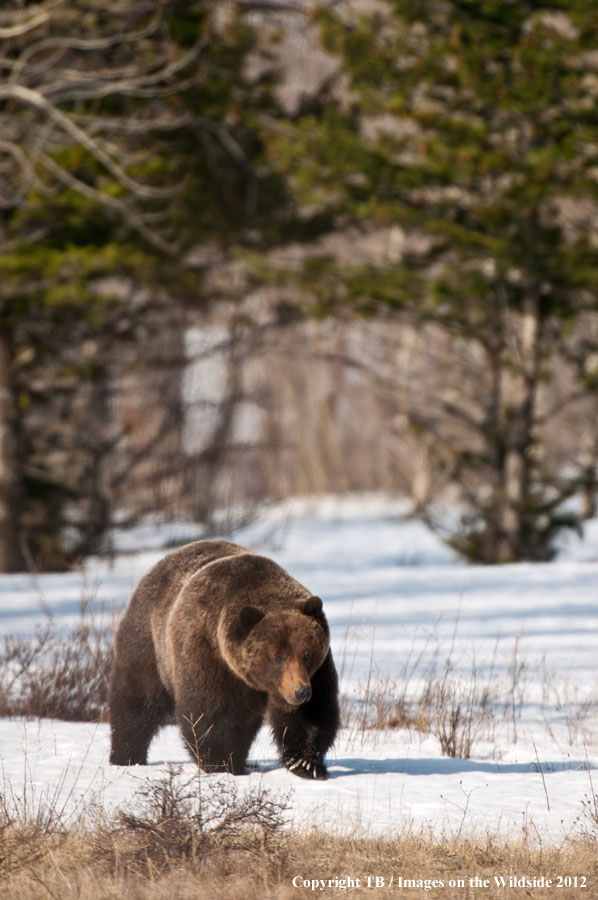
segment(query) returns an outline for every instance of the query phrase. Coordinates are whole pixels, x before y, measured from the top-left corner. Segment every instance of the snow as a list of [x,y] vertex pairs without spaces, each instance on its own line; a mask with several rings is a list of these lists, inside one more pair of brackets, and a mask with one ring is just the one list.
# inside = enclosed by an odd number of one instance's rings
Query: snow
[[[589,523],[583,539],[570,537],[554,563],[480,567],[463,564],[420,523],[406,518],[402,503],[375,496],[293,502],[266,509],[255,522],[238,530],[231,539],[272,557],[324,600],[343,694],[358,715],[380,679],[396,685],[388,689],[413,700],[442,675],[467,697],[471,687],[488,693],[495,715],[476,722],[470,760],[443,757],[438,740],[430,731],[362,729],[355,722],[342,732],[328,758],[329,781],[309,783],[280,769],[268,730],[263,729],[251,751],[251,773],[234,779],[244,789],[258,785],[290,799],[289,816],[296,825],[312,824],[343,833],[384,833],[428,829],[434,834],[492,833],[561,841],[587,824],[582,803],[598,789],[598,683],[596,678],[598,607],[598,521]],[[188,773],[194,770],[175,727],[164,728],[151,746],[149,766],[125,768],[108,765],[109,729],[105,724],[0,719],[0,790],[8,802],[33,810],[51,802],[71,817],[100,805],[109,811],[131,804],[146,780],[161,777],[170,763]],[[89,610],[99,628],[117,619],[138,579],[165,552],[157,547],[164,529],[151,524],[133,534],[118,536],[119,553],[111,563],[93,558],[79,574],[0,576],[0,634],[29,635],[49,618],[67,629],[77,624],[82,608]],[[195,538],[193,527],[184,524],[166,529],[167,541]]]

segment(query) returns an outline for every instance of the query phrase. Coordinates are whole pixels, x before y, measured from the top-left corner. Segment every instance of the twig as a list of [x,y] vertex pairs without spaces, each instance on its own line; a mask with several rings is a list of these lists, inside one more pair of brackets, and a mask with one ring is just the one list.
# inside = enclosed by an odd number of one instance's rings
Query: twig
[[535,742],[533,742],[533,745],[536,757],[538,768],[541,775],[544,790],[546,798],[548,812],[550,812],[550,805],[548,793],[545,779],[543,771],[539,758]]

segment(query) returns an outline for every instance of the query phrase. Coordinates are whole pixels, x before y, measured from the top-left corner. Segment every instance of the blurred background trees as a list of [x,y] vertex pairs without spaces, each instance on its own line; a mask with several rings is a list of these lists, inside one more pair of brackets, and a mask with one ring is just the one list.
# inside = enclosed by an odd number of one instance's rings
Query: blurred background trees
[[562,407],[595,384],[597,372],[594,342],[576,340],[569,395],[554,402],[550,394],[556,372],[571,362],[571,341],[578,327],[597,309],[598,191],[596,104],[598,89],[594,36],[598,18],[592,3],[389,2],[363,14],[320,12],[324,46],[341,60],[338,80],[313,110],[307,109],[278,138],[280,165],[303,203],[316,203],[341,228],[350,223],[365,233],[375,227],[389,229],[390,251],[386,260],[355,265],[323,255],[306,259],[302,282],[308,297],[330,313],[347,308],[373,314],[394,311],[422,324],[433,323],[451,337],[452,347],[476,360],[471,378],[447,379],[431,400],[412,412],[413,425],[425,432],[449,481],[457,486],[464,516],[449,540],[470,559],[487,562],[550,558],[553,539],[561,528],[576,524],[576,516],[562,504],[580,488],[581,472],[547,457],[542,429]]
[[[120,455],[134,423],[115,409],[124,377],[137,366],[151,372],[169,367],[180,368],[183,328],[180,306],[201,304],[202,262],[187,255],[198,243],[220,248],[250,227],[257,236],[261,211],[252,190],[255,179],[252,157],[259,155],[259,145],[239,109],[256,110],[262,101],[260,81],[245,84],[242,67],[253,38],[232,14],[216,22],[217,4],[84,2],[6,3],[0,15],[3,78],[0,87],[0,247],[0,390],[3,398],[0,450],[0,569],[11,570],[27,565],[58,567],[98,548],[126,491],[125,485],[140,458],[172,448],[172,396],[160,397],[161,412],[152,407],[151,422],[137,429],[128,454]],[[156,334],[162,333],[159,358],[155,358]]]
[[376,490],[402,495],[468,559],[487,562],[550,558],[558,531],[596,513],[598,450],[598,124],[598,62],[593,44],[598,18],[593,3],[471,2],[464,0],[301,3],[185,2],[98,4],[95,0],[5,4],[0,12],[0,472],[0,570],[61,567],[109,547],[111,528],[154,517],[196,520],[209,530],[262,502],[295,494]]

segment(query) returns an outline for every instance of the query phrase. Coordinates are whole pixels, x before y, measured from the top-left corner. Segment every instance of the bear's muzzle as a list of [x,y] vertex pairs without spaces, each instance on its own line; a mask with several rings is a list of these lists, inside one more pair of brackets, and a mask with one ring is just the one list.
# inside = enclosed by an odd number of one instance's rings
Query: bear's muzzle
[[312,695],[311,685],[309,684],[304,684],[297,688],[295,692],[295,697],[298,703],[301,704],[310,700]]

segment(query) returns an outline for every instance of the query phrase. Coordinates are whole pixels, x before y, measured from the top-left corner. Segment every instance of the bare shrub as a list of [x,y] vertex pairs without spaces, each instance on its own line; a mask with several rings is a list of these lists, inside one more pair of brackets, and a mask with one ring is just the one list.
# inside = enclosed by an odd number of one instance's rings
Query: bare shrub
[[432,733],[438,738],[443,755],[455,758],[470,758],[473,742],[473,713],[474,699],[471,692],[466,689],[461,683],[442,679],[434,687],[431,700],[433,711],[431,727]]
[[580,827],[582,839],[597,847],[598,845],[598,794],[595,788],[592,776],[592,771],[588,762],[586,759],[589,785],[589,792],[585,794],[584,798],[581,802],[582,810],[576,821]]
[[120,810],[115,821],[106,824],[98,830],[96,853],[104,857],[113,866],[139,872],[163,871],[177,862],[189,860],[201,863],[210,852],[233,852],[251,853],[270,848],[280,835],[285,821],[286,798],[269,795],[261,785],[243,793],[230,778],[215,779],[196,770],[190,775],[179,768],[169,767],[163,777],[146,783],[132,800],[132,811]]
[[598,794],[594,793],[590,793],[585,795],[582,805],[582,813],[580,817],[582,823],[582,832],[585,837],[598,845]]
[[430,733],[437,737],[443,755],[455,758],[470,758],[475,741],[493,735],[496,706],[488,686],[478,687],[475,678],[461,678],[456,675],[450,660],[442,677],[430,676],[419,696],[409,698],[407,684],[392,679],[372,680],[355,698],[344,697],[342,705],[343,720],[353,739],[359,735],[362,747],[366,740],[376,742],[375,733],[390,729],[404,729],[421,733]]
[[597,739],[596,729],[598,725],[598,692],[596,688],[588,692],[588,684],[573,683],[567,679],[557,678],[555,673],[546,667],[544,662],[542,674],[542,689],[543,693],[541,710],[545,726],[553,741],[558,742],[553,730],[554,722],[549,722],[549,716],[557,716],[566,729],[569,745],[592,745]]
[[469,677],[459,677],[455,675],[453,664],[449,657],[443,675],[431,684],[426,692],[426,701],[430,711],[430,731],[438,738],[443,755],[453,758],[470,759],[474,742],[482,737],[485,729],[494,722],[494,707],[489,686],[478,687],[475,663]]
[[345,724],[355,734],[360,734],[365,741],[365,732],[404,729],[426,732],[429,728],[429,717],[428,712],[417,699],[409,700],[407,696],[407,683],[396,679],[385,678],[376,680],[369,679],[365,688],[361,689],[355,698],[342,697],[342,717]]
[[17,872],[25,867],[33,867],[41,862],[46,854],[45,843],[45,834],[31,825],[17,826],[5,819],[4,815],[0,815],[0,873],[4,879],[13,872]]
[[370,701],[371,717],[367,727],[375,730],[388,729],[399,729],[404,728],[421,732],[426,732],[429,728],[429,714],[418,702],[410,702],[405,698],[404,689],[391,679],[384,679],[376,684],[370,692]]
[[37,804],[24,802],[16,806],[0,794],[0,880],[3,896],[20,897],[37,896],[34,884],[43,884],[51,896],[103,897],[108,896],[140,896],[160,878],[175,881],[182,875],[224,881],[233,872],[248,887],[252,887],[253,871],[257,869],[257,879],[270,880],[281,867],[288,847],[283,829],[287,798],[270,796],[261,786],[243,792],[227,777],[216,780],[197,771],[190,775],[170,767],[161,779],[146,781],[130,802],[130,807],[109,818],[100,807],[80,811],[78,818],[69,817],[56,794]]
[[[432,675],[424,669],[424,659],[429,643],[427,639],[419,650],[413,645],[408,653],[396,677],[377,677],[374,667],[374,648],[375,626],[372,634],[370,656],[370,666],[365,685],[359,684],[355,696],[342,695],[341,700],[341,717],[344,727],[349,729],[351,742],[359,737],[362,748],[367,738],[370,743],[376,740],[375,732],[403,729],[424,733],[430,730],[430,714],[428,698],[429,691],[427,687],[422,694],[414,689],[413,679],[429,681]],[[342,681],[348,649],[350,620],[349,618],[342,655],[341,676]]]
[[51,624],[37,631],[33,638],[5,636],[0,649],[0,716],[16,715],[57,718],[69,721],[98,721],[106,718],[109,681],[112,664],[112,636],[98,631],[83,616],[80,623],[72,632],[61,631]]

